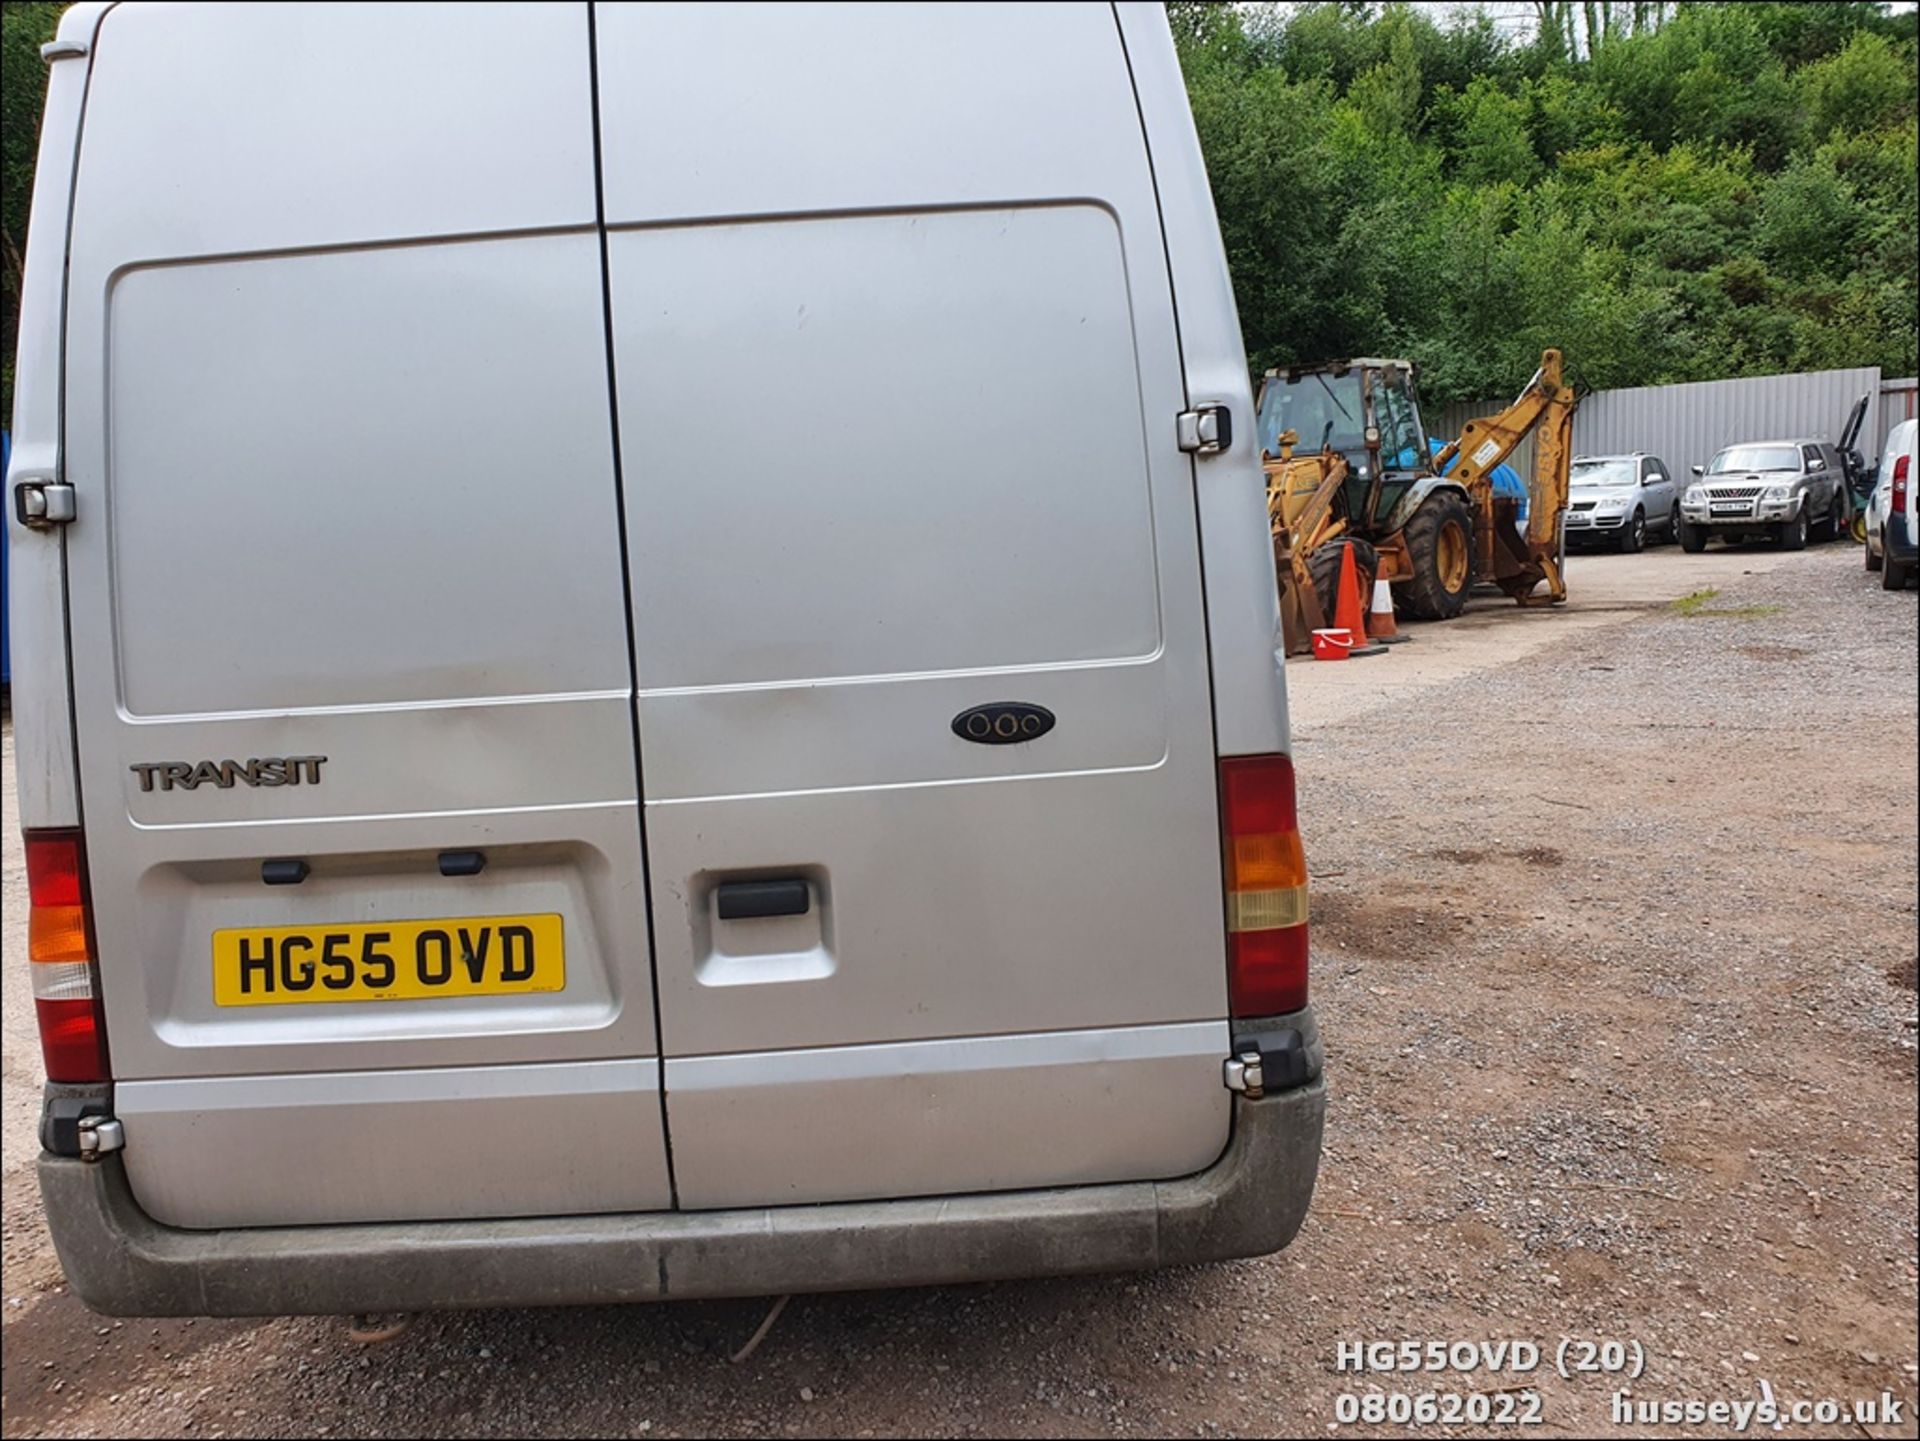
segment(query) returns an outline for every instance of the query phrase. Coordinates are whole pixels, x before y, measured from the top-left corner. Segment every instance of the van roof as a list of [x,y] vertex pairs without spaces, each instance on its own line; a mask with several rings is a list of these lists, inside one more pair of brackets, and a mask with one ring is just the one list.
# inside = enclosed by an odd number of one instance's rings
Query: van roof
[[[82,0],[68,8],[61,15],[55,39],[51,44],[64,45],[77,42],[83,46],[90,46],[100,19],[111,6],[112,0]],[[43,48],[43,58],[48,58]]]

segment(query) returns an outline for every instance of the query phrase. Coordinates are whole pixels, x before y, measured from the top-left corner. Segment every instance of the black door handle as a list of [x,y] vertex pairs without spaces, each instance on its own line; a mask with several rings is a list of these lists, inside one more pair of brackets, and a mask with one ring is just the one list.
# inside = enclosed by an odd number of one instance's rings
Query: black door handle
[[804,879],[782,879],[723,883],[717,889],[719,919],[729,920],[806,914],[810,908],[810,888]]

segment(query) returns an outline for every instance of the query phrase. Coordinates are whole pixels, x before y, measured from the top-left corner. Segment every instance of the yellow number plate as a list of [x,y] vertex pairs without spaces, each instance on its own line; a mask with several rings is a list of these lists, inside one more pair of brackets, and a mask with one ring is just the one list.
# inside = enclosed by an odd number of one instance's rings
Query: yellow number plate
[[222,929],[212,933],[214,999],[221,1006],[413,999],[559,991],[565,985],[563,919],[558,913],[336,925]]

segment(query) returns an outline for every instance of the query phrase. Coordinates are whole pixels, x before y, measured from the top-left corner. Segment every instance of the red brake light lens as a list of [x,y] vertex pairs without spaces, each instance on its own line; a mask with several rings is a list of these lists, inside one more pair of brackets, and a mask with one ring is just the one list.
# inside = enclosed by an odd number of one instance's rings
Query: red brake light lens
[[25,847],[30,900],[34,907],[82,904],[79,832],[41,831],[27,833]]
[[1293,765],[1286,754],[1224,759],[1221,766],[1224,861],[1228,909],[1230,1003],[1236,1017],[1256,1017],[1282,1014],[1304,1008],[1308,997],[1308,902],[1306,860],[1298,828]]
[[36,997],[34,1005],[48,1079],[55,1082],[76,1083],[102,1082],[111,1079],[104,1034],[96,998],[49,1000]]
[[1910,455],[1901,453],[1895,460],[1891,481],[1891,497],[1897,509],[1905,501],[1909,488]]

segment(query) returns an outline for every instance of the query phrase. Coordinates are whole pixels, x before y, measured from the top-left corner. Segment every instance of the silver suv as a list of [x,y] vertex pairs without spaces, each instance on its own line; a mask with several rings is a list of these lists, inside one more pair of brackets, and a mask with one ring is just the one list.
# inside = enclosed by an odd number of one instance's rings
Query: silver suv
[[1679,487],[1660,457],[1637,452],[1615,455],[1574,457],[1571,468],[1569,505],[1564,525],[1568,547],[1605,540],[1624,553],[1639,552],[1652,532],[1657,531],[1670,540],[1677,538],[1681,522]]
[[1681,498],[1681,548],[1693,554],[1704,550],[1711,534],[1731,540],[1772,537],[1785,549],[1802,549],[1810,539],[1831,541],[1850,527],[1850,501],[1842,456],[1831,443],[1808,438],[1738,444],[1721,449],[1706,466],[1693,466],[1695,479]]

